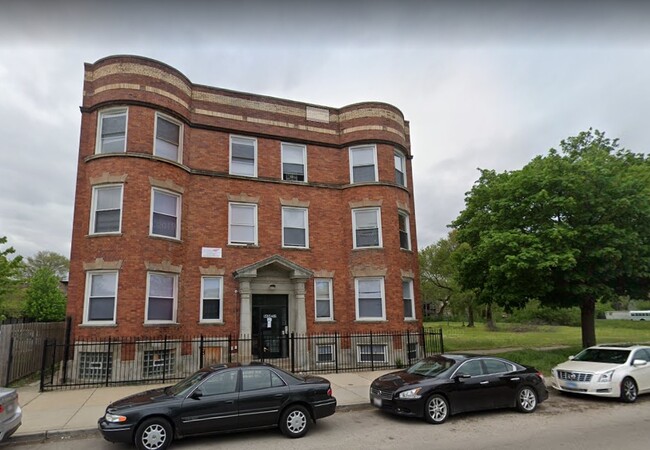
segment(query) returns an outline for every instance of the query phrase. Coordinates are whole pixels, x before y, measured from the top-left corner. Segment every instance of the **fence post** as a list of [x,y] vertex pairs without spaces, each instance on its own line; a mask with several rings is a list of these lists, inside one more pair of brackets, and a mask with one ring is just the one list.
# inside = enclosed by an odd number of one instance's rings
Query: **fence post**
[[290,358],[291,362],[291,372],[295,374],[295,334],[293,331],[290,335],[291,343],[290,342],[291,348]]
[[371,370],[374,371],[374,348],[373,344],[372,331],[370,331],[370,347],[371,353],[370,351],[371,361]]
[[[228,336],[228,362],[231,363],[232,361],[232,337],[230,333]],[[239,344],[238,345],[239,347]]]
[[199,369],[203,368],[204,364],[204,337],[202,334],[200,337],[199,357]]
[[444,352],[444,345],[443,336],[443,332],[442,328],[439,328],[440,349],[440,353],[443,354]]
[[406,331],[407,335],[407,341],[406,354],[408,362],[408,366],[410,366],[412,365],[410,348],[410,330],[408,330]]
[[67,365],[69,357],[69,351],[71,332],[71,325],[72,317],[67,315],[66,320],[66,324],[64,342],[64,350],[62,370],[63,372],[62,382],[64,385],[67,381]]
[[48,343],[49,339],[46,338],[44,342],[42,354],[40,381],[40,386],[39,390],[40,392],[44,392],[45,377],[45,371],[47,355],[47,351]]
[[164,339],[163,354],[165,359],[163,361],[162,382],[163,383],[165,383],[166,375],[166,370],[168,359],[169,353],[168,355],[167,340],[167,335],[165,335]]
[[[8,361],[5,382],[4,386],[8,386],[11,381],[11,372],[13,360],[13,354],[14,338],[12,335],[10,338],[9,348]],[[1,384],[0,384],[1,387],[3,385]]]
[[425,330],[424,326],[423,326],[420,331],[421,335],[422,345],[423,349],[424,357],[428,357],[426,341]]
[[335,350],[334,348],[335,356],[335,373],[339,373],[339,364],[338,353],[338,349],[340,342],[339,336],[338,332],[335,332]]

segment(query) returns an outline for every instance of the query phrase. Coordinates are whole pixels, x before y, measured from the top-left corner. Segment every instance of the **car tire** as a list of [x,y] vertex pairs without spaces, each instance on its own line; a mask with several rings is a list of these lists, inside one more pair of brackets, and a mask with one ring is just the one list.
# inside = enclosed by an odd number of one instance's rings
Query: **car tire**
[[620,400],[626,403],[631,403],[635,402],[638,396],[638,389],[636,383],[631,377],[627,377],[622,380],[621,384],[620,393]]
[[426,421],[432,424],[441,424],[446,421],[450,414],[450,410],[449,403],[445,397],[439,394],[432,394],[427,400],[424,407],[424,417]]
[[300,405],[293,405],[286,408],[280,419],[279,427],[284,435],[290,438],[299,438],[304,436],[308,432],[310,425],[311,417],[306,408]]
[[169,422],[163,418],[158,417],[154,418],[148,419],[141,423],[136,432],[134,444],[138,450],[164,450],[168,448],[173,438],[173,431]]
[[531,413],[535,411],[537,407],[538,403],[538,397],[535,389],[529,386],[525,386],[520,388],[517,392],[516,403],[516,407],[518,411],[525,413]]

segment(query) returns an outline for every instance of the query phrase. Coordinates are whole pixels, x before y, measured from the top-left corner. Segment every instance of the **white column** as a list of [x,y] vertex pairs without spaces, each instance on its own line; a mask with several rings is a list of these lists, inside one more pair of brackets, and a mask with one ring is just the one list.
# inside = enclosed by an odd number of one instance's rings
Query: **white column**
[[296,327],[295,332],[298,334],[306,334],[307,330],[306,317],[305,294],[306,291],[305,286],[305,280],[294,280],[294,289],[296,305],[295,309],[296,313]]
[[251,294],[251,290],[250,281],[248,280],[241,279],[239,283],[240,305],[240,336],[250,338],[252,333],[252,317]]

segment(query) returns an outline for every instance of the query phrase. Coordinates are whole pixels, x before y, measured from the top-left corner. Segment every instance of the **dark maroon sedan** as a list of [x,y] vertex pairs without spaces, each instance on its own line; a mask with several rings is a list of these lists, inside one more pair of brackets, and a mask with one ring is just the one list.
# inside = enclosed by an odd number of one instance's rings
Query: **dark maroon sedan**
[[373,405],[385,411],[404,416],[423,418],[433,424],[443,423],[450,415],[465,412],[501,408],[515,408],[524,413],[532,413],[538,405],[549,397],[542,373],[533,368],[524,366],[502,358],[487,356],[455,355],[450,354],[427,358],[404,370],[383,375],[372,382],[370,390],[370,400]]

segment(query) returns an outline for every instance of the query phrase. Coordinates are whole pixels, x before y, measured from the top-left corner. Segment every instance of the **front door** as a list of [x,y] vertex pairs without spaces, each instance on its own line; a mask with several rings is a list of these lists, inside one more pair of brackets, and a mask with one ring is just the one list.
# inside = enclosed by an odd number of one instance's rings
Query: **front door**
[[252,304],[252,319],[253,355],[258,358],[277,358],[288,357],[288,295],[253,295]]

